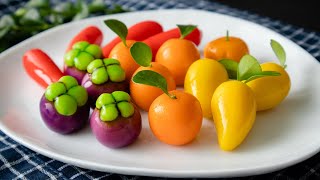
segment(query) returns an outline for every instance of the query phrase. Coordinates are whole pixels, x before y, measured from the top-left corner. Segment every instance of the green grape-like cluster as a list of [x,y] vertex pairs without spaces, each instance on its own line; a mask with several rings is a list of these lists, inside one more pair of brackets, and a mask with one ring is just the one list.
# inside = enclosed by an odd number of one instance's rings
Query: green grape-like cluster
[[68,51],[65,55],[64,58],[65,64],[69,67],[75,67],[80,70],[85,71],[87,70],[87,67],[91,61],[92,62],[95,59],[101,58],[102,54],[102,50],[101,49],[98,45],[94,44],[89,44],[89,43],[85,41],[75,43],[72,47],[72,50]]
[[120,114],[121,116],[126,118],[132,116],[134,113],[134,108],[130,101],[131,99],[129,94],[125,92],[121,91],[115,91],[110,94],[111,93],[104,93],[99,96],[96,102],[96,108],[100,110],[100,119],[103,121],[112,121],[116,119],[119,115]]
[[125,72],[121,66],[120,67],[120,63],[118,60],[110,58],[106,58],[108,59],[97,59],[92,61],[87,67],[87,72],[92,75],[90,76],[91,80],[94,84],[102,84],[106,82],[110,79],[113,82],[121,82],[125,80]]
[[70,76],[63,76],[56,82],[48,86],[45,92],[45,96],[48,101],[54,102],[54,106],[58,113],[62,115],[69,116],[73,115],[77,110],[77,107],[80,107],[86,104],[88,99],[88,95],[86,89],[78,84],[77,80],[74,77]]

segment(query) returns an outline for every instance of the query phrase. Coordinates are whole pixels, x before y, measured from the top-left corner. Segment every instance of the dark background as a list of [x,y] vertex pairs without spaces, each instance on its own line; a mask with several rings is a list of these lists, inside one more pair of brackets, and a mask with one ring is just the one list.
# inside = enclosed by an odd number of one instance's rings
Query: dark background
[[294,0],[214,0],[217,2],[228,5],[231,7],[237,8],[243,10],[247,10],[258,14],[263,16],[267,16],[272,18],[281,20],[290,24],[296,25],[320,32],[320,4],[320,0],[298,0],[300,1]]

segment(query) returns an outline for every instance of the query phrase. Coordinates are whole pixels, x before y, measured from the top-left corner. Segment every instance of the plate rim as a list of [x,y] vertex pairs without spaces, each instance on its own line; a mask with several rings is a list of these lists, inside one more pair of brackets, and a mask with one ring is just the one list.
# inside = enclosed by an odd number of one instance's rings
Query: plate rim
[[[201,171],[197,170],[193,171],[188,169],[189,173],[185,170],[162,170],[146,168],[137,168],[118,166],[106,164],[102,165],[86,160],[80,160],[57,153],[53,153],[41,147],[37,147],[37,145],[24,137],[19,137],[18,134],[6,127],[4,123],[0,120],[0,130],[8,136],[17,142],[30,149],[43,155],[62,162],[88,169],[112,173],[116,173],[130,175],[152,176],[165,177],[235,177],[239,177],[251,175],[256,175],[275,171],[298,163],[311,157],[320,151],[320,146],[316,149],[303,156],[294,159],[289,161],[282,161],[282,162],[272,166],[267,165],[249,169],[240,168],[231,172],[227,170],[218,172],[205,170]],[[16,49],[21,47],[37,38],[41,38],[46,35],[57,31],[66,26],[71,26],[82,22],[89,21],[93,19],[110,17],[115,16],[120,16],[130,14],[161,12],[179,11],[188,12],[186,11],[197,12],[215,14],[215,15],[233,19],[234,20],[241,21],[263,29],[269,32],[277,35],[283,38],[296,48],[300,48],[307,55],[316,62],[320,62],[308,52],[290,39],[272,29],[248,20],[229,15],[206,10],[192,9],[158,9],[156,10],[147,10],[130,12],[108,15],[97,16],[88,18],[78,21],[66,23],[44,31],[21,42],[11,47],[0,54],[0,60],[9,55]],[[89,169],[87,164],[91,164]]]

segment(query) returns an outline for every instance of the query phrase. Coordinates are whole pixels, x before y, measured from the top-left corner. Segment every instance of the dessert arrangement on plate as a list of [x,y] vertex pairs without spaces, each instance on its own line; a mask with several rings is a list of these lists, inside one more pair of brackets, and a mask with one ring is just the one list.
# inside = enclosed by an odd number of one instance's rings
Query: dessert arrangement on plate
[[217,37],[208,42],[202,51],[198,47],[202,38],[202,31],[195,25],[178,25],[164,32],[161,24],[153,20],[141,21],[128,28],[125,23],[115,19],[105,19],[104,24],[118,36],[107,44],[102,46],[103,34],[99,28],[93,25],[84,28],[75,36],[69,44],[64,55],[64,67],[62,71],[45,52],[40,49],[31,49],[24,54],[23,59],[24,68],[28,75],[39,85],[44,88],[43,96],[39,100],[39,105],[41,117],[48,129],[60,134],[71,134],[81,129],[89,123],[93,133],[98,141],[108,148],[123,148],[135,142],[141,132],[142,124],[141,111],[147,112],[150,131],[161,142],[176,146],[182,146],[192,142],[197,136],[205,120],[213,121],[219,146],[224,151],[236,150],[246,138],[255,123],[257,112],[271,109],[279,105],[289,93],[291,84],[289,75],[286,71],[286,53],[281,44],[275,40],[270,40],[270,53],[274,52],[280,63],[270,62],[261,64],[251,53],[245,41],[238,37],[230,36],[228,30],[225,36]]

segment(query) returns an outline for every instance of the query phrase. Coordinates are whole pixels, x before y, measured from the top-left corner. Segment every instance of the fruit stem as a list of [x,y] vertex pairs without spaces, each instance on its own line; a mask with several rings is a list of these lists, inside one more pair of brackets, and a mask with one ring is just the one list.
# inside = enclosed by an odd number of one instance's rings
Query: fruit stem
[[172,99],[177,99],[177,97],[173,94],[167,93],[168,96]]
[[229,31],[227,29],[226,34],[226,41],[229,41]]

